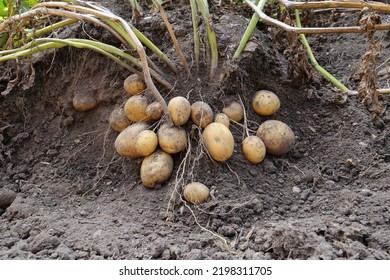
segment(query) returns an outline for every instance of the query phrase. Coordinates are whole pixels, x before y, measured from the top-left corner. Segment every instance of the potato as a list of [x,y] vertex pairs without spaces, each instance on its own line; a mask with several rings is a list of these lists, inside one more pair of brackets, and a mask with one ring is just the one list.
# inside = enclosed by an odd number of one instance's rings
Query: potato
[[160,148],[164,151],[170,154],[174,154],[182,151],[186,148],[187,144],[187,135],[185,130],[180,127],[176,126],[170,126],[169,124],[165,123],[159,128],[157,135],[158,133],[158,140]]
[[252,106],[255,112],[258,114],[262,116],[267,116],[271,115],[275,113],[279,110],[280,106],[280,101],[277,95],[270,91],[266,90],[263,90],[256,92],[252,102]]
[[74,96],[72,101],[73,105],[73,106],[76,110],[84,112],[95,108],[97,105],[97,101],[93,96],[80,94]]
[[148,124],[147,124],[143,122],[140,122],[133,124],[128,127],[121,132],[117,137],[115,141],[115,148],[118,154],[124,157],[128,157],[135,158],[140,157],[136,150],[135,145],[136,138],[141,131],[148,129]]
[[230,158],[233,153],[234,147],[234,139],[232,134],[230,130],[224,125],[220,123],[214,122],[206,127],[203,132],[202,137],[206,148],[208,152],[213,159],[217,161],[223,162]]
[[143,159],[141,166],[141,180],[144,186],[148,188],[155,188],[156,185],[167,181],[171,174],[173,170],[174,164],[173,159],[171,155],[159,149],[153,153]]
[[222,123],[223,124],[227,127],[229,128],[230,124],[230,121],[228,116],[224,113],[218,113],[215,117],[214,122]]
[[213,113],[211,108],[207,103],[200,101],[196,101],[198,102],[193,103],[191,107],[191,118],[194,123],[198,126],[202,128],[204,128],[208,125],[213,121]]
[[209,195],[209,188],[205,185],[201,183],[197,182],[192,182],[194,183],[187,184],[183,189],[183,193],[184,199],[188,202],[196,204],[198,204],[206,201]]
[[125,79],[124,84],[124,88],[127,93],[131,95],[137,95],[141,93],[145,90],[145,84],[143,81],[143,79],[136,74],[133,74],[131,75]]
[[157,120],[161,118],[163,114],[163,112],[162,105],[158,102],[151,102],[146,108],[145,112],[148,117],[153,120]]
[[118,132],[120,132],[124,130],[125,128],[129,126],[131,122],[130,121],[125,114],[123,108],[115,108],[111,113],[109,119],[109,124],[112,129]]
[[259,126],[256,135],[262,139],[265,145],[267,153],[275,155],[281,155],[285,154],[290,151],[293,147],[295,143],[295,137],[293,132],[288,125],[280,121],[274,120],[267,120]]
[[188,120],[191,114],[191,106],[189,101],[185,98],[181,96],[178,96],[171,99],[168,104],[168,111],[173,122],[176,126],[179,126],[185,124]]
[[222,112],[226,114],[230,119],[236,122],[240,122],[243,118],[244,116],[244,112],[243,108],[241,104],[237,102],[232,102],[230,105],[224,108],[223,108]]
[[243,140],[242,145],[242,149],[245,156],[248,161],[254,164],[257,164],[263,161],[264,158],[266,153],[266,148],[263,142],[259,137],[255,136],[248,136]]
[[156,149],[158,144],[158,139],[156,133],[150,130],[143,130],[136,136],[135,141],[135,147],[136,153],[140,155],[141,156],[148,156],[153,153]]
[[144,121],[145,122],[150,121],[150,119],[146,114],[146,109],[148,105],[148,99],[143,95],[137,95],[130,97],[126,102],[124,106],[124,112],[128,119],[134,122]]

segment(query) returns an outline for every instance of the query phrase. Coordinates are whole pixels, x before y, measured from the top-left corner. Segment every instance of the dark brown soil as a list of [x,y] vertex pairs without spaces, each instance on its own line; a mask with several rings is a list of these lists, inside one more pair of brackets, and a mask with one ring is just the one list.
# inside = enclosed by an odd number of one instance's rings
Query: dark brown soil
[[[282,45],[274,40],[274,29],[260,24],[241,60],[233,61],[232,57],[247,22],[249,11],[224,5],[224,9],[214,6],[214,22],[220,54],[219,70],[227,76],[220,86],[210,83],[203,64],[198,79],[195,74],[188,79],[182,74],[177,75],[166,69],[166,77],[175,87],[170,92],[158,85],[166,99],[179,95],[188,97],[191,102],[205,100],[217,113],[230,102],[241,98],[246,110],[249,130],[255,131],[260,123],[268,119],[276,119],[287,123],[295,133],[296,143],[292,151],[281,157],[268,155],[260,165],[253,165],[246,161],[241,150],[241,141],[245,135],[242,125],[232,123],[231,128],[235,138],[234,156],[224,164],[212,162],[206,153],[202,153],[197,130],[192,130],[191,151],[174,156],[175,169],[168,182],[151,191],[142,185],[139,173],[141,160],[121,158],[114,151],[114,142],[117,134],[108,127],[109,114],[128,98],[121,85],[129,72],[100,55],[83,50],[64,49],[34,58],[35,80],[31,88],[25,90],[20,86],[0,98],[0,259],[390,259],[390,110],[376,118],[354,95],[341,105],[339,95],[327,81],[318,77],[302,86],[293,87],[287,75],[288,65]],[[357,83],[351,76],[368,46],[362,34],[349,35],[316,35],[309,38],[320,64],[349,86],[356,89]],[[166,10],[187,60],[192,61],[192,30],[189,4],[179,3]],[[143,19],[136,25],[179,65],[173,46],[159,16],[154,14]],[[251,110],[251,101],[255,91],[265,89],[275,92],[281,100],[281,110],[271,117],[260,117]],[[199,181],[210,187],[213,194],[205,204],[185,206],[175,193],[190,181]],[[78,93],[95,95],[99,105],[88,113],[73,110],[71,99]],[[62,36],[85,36],[83,29],[91,36],[113,44],[117,42],[93,26],[86,25],[62,31]],[[131,9],[127,1],[99,1],[126,19],[131,18]],[[385,62],[389,53],[389,32],[383,32],[377,35],[384,47],[378,63]],[[388,87],[389,75],[385,73],[377,79],[382,87]],[[353,23],[352,16],[340,14],[337,23]],[[382,105],[390,107],[389,94],[380,97]],[[178,167],[184,159],[187,163],[185,172]],[[1,80],[0,89],[4,90],[7,81]],[[193,126],[189,122],[185,127],[190,132]]]

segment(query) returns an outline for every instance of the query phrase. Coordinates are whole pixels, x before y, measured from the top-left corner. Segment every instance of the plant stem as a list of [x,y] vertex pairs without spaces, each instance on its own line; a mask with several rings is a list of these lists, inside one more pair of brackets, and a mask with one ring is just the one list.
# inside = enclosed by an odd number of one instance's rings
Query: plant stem
[[[275,27],[280,28],[286,31],[293,32],[299,34],[314,34],[337,33],[362,33],[366,30],[360,26],[342,27],[321,27],[317,28],[313,27],[305,28],[293,27],[289,25],[268,16],[264,12],[257,8],[257,6],[248,0],[244,0],[260,17],[261,20],[267,24]],[[390,24],[377,24],[374,26],[374,30],[390,30]]]
[[193,29],[194,49],[194,53],[196,69],[196,72],[198,75],[199,71],[199,66],[200,46],[200,36],[198,28],[198,22],[197,9],[196,0],[190,0],[191,10],[192,19]]
[[214,31],[211,27],[210,21],[210,17],[207,0],[196,0],[197,4],[205,22],[206,28],[207,37],[207,41],[208,41],[211,53],[210,74],[210,79],[213,80],[215,76],[215,71],[217,67],[218,63],[218,51],[217,47],[216,36]]
[[189,77],[190,73],[190,70],[182,52],[179,45],[175,35],[167,18],[163,8],[161,4],[156,0],[153,0],[154,4],[159,8],[160,14],[172,39],[176,51],[187,73],[187,77]]
[[[322,75],[338,88],[343,92],[349,92],[349,89],[339,81],[332,75],[329,72],[319,65],[304,34],[299,34],[300,38],[306,49],[308,55],[315,69]],[[295,10],[296,22],[298,28],[301,28],[301,26],[299,10]]]
[[[240,56],[246,45],[258,22],[260,19],[259,15],[256,13],[254,13],[245,31],[243,36],[235,53],[234,54],[233,58],[236,59]],[[268,0],[260,0],[257,6],[261,11]]]

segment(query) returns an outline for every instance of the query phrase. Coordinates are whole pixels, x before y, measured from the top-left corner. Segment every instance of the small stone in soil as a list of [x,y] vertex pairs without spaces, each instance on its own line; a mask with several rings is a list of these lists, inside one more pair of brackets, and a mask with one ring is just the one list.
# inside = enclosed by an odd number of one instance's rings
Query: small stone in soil
[[0,208],[5,209],[9,207],[13,202],[15,199],[17,195],[16,192],[13,191],[8,189],[1,189],[0,192]]
[[311,193],[310,190],[306,189],[302,191],[301,196],[300,198],[305,201],[307,200]]
[[292,192],[295,194],[299,194],[301,191],[301,189],[299,187],[295,186],[292,188]]

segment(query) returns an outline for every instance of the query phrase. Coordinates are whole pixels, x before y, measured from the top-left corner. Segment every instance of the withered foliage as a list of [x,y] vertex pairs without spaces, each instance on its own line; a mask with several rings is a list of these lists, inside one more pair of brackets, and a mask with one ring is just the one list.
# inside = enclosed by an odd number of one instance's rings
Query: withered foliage
[[358,21],[365,31],[365,35],[367,38],[369,43],[369,47],[367,51],[363,56],[357,71],[358,76],[360,81],[358,87],[358,94],[360,101],[368,107],[372,111],[374,115],[379,116],[383,115],[385,108],[379,103],[379,93],[377,89],[377,74],[376,76],[377,59],[382,49],[382,45],[374,42],[375,25],[381,23],[381,18],[375,12],[364,9],[360,14]]
[[[276,39],[280,38],[280,36],[285,33],[288,44],[287,48],[284,50],[284,54],[288,61],[288,77],[292,80],[292,85],[296,87],[301,85],[305,83],[311,82],[315,79],[316,74],[308,58],[306,49],[300,39],[299,35],[293,32],[282,32],[275,35]],[[291,18],[286,9],[280,15],[280,20],[285,23],[291,26],[295,26],[295,22]],[[303,14],[302,21],[306,20],[305,19],[304,12]]]

